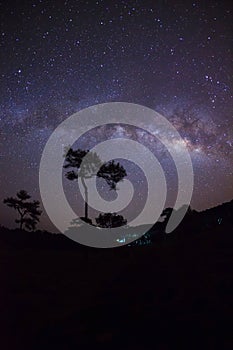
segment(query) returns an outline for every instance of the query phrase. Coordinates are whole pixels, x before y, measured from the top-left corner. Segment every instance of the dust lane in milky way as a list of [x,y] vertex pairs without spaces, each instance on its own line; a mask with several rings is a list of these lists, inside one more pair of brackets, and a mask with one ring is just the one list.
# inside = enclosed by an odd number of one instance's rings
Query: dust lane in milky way
[[[232,5],[227,1],[215,1],[207,2],[191,1],[184,5],[173,2],[135,1],[65,1],[59,5],[39,0],[22,3],[7,2],[2,8],[1,47],[1,63],[0,152],[1,171],[0,222],[8,226],[12,225],[12,212],[2,204],[2,199],[21,189],[26,189],[36,198],[40,199],[38,180],[38,173],[40,158],[46,142],[56,126],[68,116],[86,107],[100,103],[118,101],[136,103],[152,108],[165,116],[177,128],[190,152],[194,167],[195,183],[191,206],[199,210],[233,199],[232,150],[233,135],[232,100]],[[125,125],[113,125],[99,128],[85,135],[80,142],[83,147],[88,148],[105,139],[116,137],[128,137],[143,143],[155,153],[163,166],[167,179],[169,191],[167,205],[172,205],[176,196],[177,180],[174,165],[166,151],[156,139],[157,129],[151,126],[150,133]],[[143,204],[147,187],[143,173],[132,164],[125,162],[131,180],[138,192],[137,202]],[[82,211],[82,203],[78,204],[71,184],[64,183],[68,197],[77,211]],[[44,212],[41,226],[53,228]],[[173,139],[173,147],[179,149],[180,145]],[[127,214],[133,216],[133,206]]]

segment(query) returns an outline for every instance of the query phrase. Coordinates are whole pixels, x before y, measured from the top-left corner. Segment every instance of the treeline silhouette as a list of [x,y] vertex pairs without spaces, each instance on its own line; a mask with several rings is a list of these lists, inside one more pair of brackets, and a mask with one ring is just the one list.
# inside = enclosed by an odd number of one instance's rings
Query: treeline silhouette
[[[131,227],[127,225],[127,221],[123,216],[116,213],[100,213],[93,223],[88,214],[88,189],[85,181],[90,178],[96,176],[104,179],[108,185],[110,190],[117,191],[117,184],[127,176],[127,172],[121,164],[112,160],[104,164],[96,153],[88,150],[79,149],[75,150],[70,147],[65,147],[64,152],[64,169],[68,169],[64,176],[71,181],[80,179],[84,189],[84,216],[73,220],[65,233],[69,236],[78,231],[78,233],[87,234],[87,226],[83,225],[88,222],[91,231],[93,226],[103,228],[110,228],[124,227],[124,233],[116,240],[121,245],[122,243],[127,246],[136,246],[151,245],[176,238],[187,237],[209,230],[214,230],[219,227],[223,230],[232,231],[233,225],[233,201],[218,206],[199,213],[188,205],[186,214],[179,226],[170,234],[166,234],[166,227],[174,208],[165,208],[160,216],[160,220],[153,225],[143,225],[136,227]],[[1,227],[0,234],[3,241],[16,245],[49,247],[53,245],[60,249],[63,246],[69,248],[80,246],[80,245],[70,240],[64,235],[59,234],[53,235],[48,232],[40,230],[36,231],[36,227],[39,222],[42,213],[39,200],[31,200],[31,196],[26,190],[21,190],[16,193],[16,197],[8,197],[3,200],[4,204],[14,209],[17,213],[17,217],[14,221],[19,224],[19,230],[11,230]],[[25,230],[34,231],[33,236],[29,236]],[[145,235],[141,235],[143,231]]]
[[[191,237],[212,230],[220,230],[224,232],[233,232],[233,200],[231,201],[210,209],[200,212],[193,210],[189,207],[184,218],[178,227],[168,235],[165,231],[166,225],[173,210],[171,207],[164,210],[161,216],[162,221],[157,222],[148,231],[146,224],[144,228],[146,233],[142,237],[127,245],[127,236],[132,237],[137,233],[137,227],[126,226],[127,221],[122,216],[115,213],[110,213],[100,214],[98,218],[96,218],[96,226],[112,228],[110,227],[118,227],[122,225],[126,225],[125,231],[125,235],[126,239],[125,244],[130,247],[133,246],[137,246],[152,245],[159,242],[163,242],[168,240],[179,239],[187,237]],[[9,229],[0,225],[0,237],[1,241],[14,246],[30,246],[36,248],[50,248],[67,249],[85,249],[84,246],[77,243],[71,240],[62,234],[54,234],[44,230],[34,230],[33,233],[22,228],[16,229]],[[80,225],[80,230],[82,227],[82,219],[77,218],[77,220],[74,220],[73,225]]]
[[233,227],[233,199],[231,201],[209,209],[199,212],[195,210],[192,210],[189,205],[185,216],[181,222],[178,226],[172,233],[168,234],[165,233],[166,226],[171,214],[174,209],[170,208],[165,209],[161,216],[165,219],[161,222],[156,222],[152,228],[143,236],[141,240],[134,242],[139,244],[145,241],[145,243],[150,242],[152,243],[156,241],[166,239],[170,237],[174,237],[191,236],[201,232],[205,232],[207,230],[214,230],[219,227],[223,230],[227,230],[232,233]]
[[[13,230],[0,226],[0,276],[2,285],[0,303],[1,344],[3,349],[34,350],[116,349],[128,350],[181,349],[232,350],[232,289],[233,201],[232,201],[201,212],[188,208],[186,215],[180,225],[170,234],[165,234],[165,228],[173,209],[169,207],[162,212],[161,219],[143,236],[134,242],[116,249],[97,249],[78,244],[62,234],[54,234],[41,230],[33,230],[24,226]],[[124,218],[113,213],[106,213],[99,216],[96,225],[112,227],[121,223],[125,224]],[[129,235],[133,234],[136,228],[126,228]],[[73,225],[78,225],[83,220],[77,219]]]
[[[64,164],[63,168],[68,170],[65,174],[66,178],[71,181],[76,181],[80,178],[84,191],[84,216],[76,219],[72,221],[67,229],[67,233],[71,233],[77,230],[85,232],[84,222],[96,227],[105,228],[125,227],[123,237],[119,237],[119,243],[123,243],[127,245],[127,241],[131,242],[133,236],[134,240],[129,246],[146,245],[184,235],[190,235],[210,229],[214,229],[218,226],[223,227],[227,230],[232,230],[232,217],[233,201],[221,205],[217,207],[200,212],[193,210],[188,205],[186,214],[179,226],[169,235],[165,232],[168,221],[174,209],[170,208],[166,208],[162,213],[159,221],[154,224],[152,228],[146,224],[139,227],[131,227],[127,225],[127,221],[123,216],[116,213],[100,213],[99,216],[92,221],[88,215],[88,189],[85,181],[95,176],[105,179],[110,191],[117,191],[117,184],[127,176],[127,172],[119,162],[111,161],[104,163],[95,152],[79,149],[75,150],[69,146],[64,148]],[[17,211],[17,217],[14,221],[19,224],[19,230],[24,230],[35,231],[41,215],[40,202],[37,200],[33,200],[26,190],[20,190],[15,197],[9,197],[4,199],[3,203]],[[48,241],[51,239],[46,231],[36,231],[33,238],[41,236]],[[15,237],[17,242],[23,239],[21,231],[21,238]],[[61,238],[66,242],[68,241],[65,237]],[[141,232],[146,232],[142,237]],[[59,234],[56,239],[61,239]],[[2,232],[8,229],[1,229]]]
[[232,211],[233,201],[199,213],[189,209],[186,216],[177,229],[168,235],[164,234],[164,228],[172,209],[165,210],[165,221],[157,224],[144,236],[132,246],[124,246],[117,249],[96,249],[80,245],[61,234],[52,234],[45,231],[36,230],[32,232],[18,229],[12,230],[0,226],[0,272],[2,287],[0,326],[2,331],[1,342],[3,349],[35,350],[46,349],[68,350],[81,349],[120,349],[124,350],[183,349],[232,350],[232,344],[232,245],[233,241],[232,228]]
[[[127,350],[181,349],[232,350],[232,286],[233,200],[200,213],[188,207],[184,219],[173,232],[166,234],[166,226],[174,209],[168,207],[162,212],[160,220],[152,226],[129,227],[125,218],[117,213],[102,213],[92,222],[88,215],[88,195],[85,180],[100,170],[96,175],[105,179],[110,189],[116,191],[118,182],[128,175],[119,163],[113,162],[102,164],[96,154],[80,150],[74,151],[68,147],[65,157],[66,162],[64,168],[74,168],[66,173],[67,180],[77,180],[79,176],[84,187],[85,199],[84,216],[70,222],[71,228],[85,230],[84,222],[89,223],[91,228],[98,227],[108,228],[111,235],[111,228],[123,226],[125,235],[118,242],[126,244],[117,249],[98,249],[79,244],[63,234],[58,234],[36,229],[41,213],[39,201],[35,200],[24,190],[19,191],[16,196],[6,198],[3,202],[17,213],[16,222],[20,228],[10,229],[0,226],[0,271],[1,285],[0,312],[1,345],[3,349],[34,350],[118,349]],[[89,160],[82,169],[81,165],[82,159],[89,155]],[[146,232],[139,239],[138,232]]]

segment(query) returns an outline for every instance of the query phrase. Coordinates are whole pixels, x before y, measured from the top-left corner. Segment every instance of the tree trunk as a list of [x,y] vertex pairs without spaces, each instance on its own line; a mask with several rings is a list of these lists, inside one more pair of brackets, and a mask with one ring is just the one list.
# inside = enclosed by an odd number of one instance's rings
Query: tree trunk
[[20,228],[19,226],[20,230],[22,230],[23,224],[23,216],[24,216],[22,212],[21,212],[19,208],[17,208],[17,210],[19,214],[20,217],[19,222],[20,226],[19,224]]
[[20,220],[20,230],[22,230],[23,222],[23,217],[21,217]]
[[81,181],[83,185],[84,189],[85,199],[85,219],[88,219],[88,192],[87,187],[86,185],[83,177],[81,177]]

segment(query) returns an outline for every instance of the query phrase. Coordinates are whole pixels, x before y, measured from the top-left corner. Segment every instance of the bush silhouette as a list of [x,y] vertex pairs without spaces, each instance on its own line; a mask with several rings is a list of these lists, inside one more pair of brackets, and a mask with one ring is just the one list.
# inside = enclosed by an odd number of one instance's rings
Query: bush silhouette
[[127,224],[127,220],[121,215],[117,215],[116,213],[106,213],[102,214],[99,214],[98,218],[96,218],[96,222],[99,227],[106,228],[112,228],[122,226]]

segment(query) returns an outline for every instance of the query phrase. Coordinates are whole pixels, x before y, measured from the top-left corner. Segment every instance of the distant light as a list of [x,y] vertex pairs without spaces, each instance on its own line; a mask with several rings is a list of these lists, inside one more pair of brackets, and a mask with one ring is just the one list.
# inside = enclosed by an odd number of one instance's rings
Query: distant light
[[124,238],[122,239],[117,239],[117,242],[121,243],[125,243],[126,239]]

